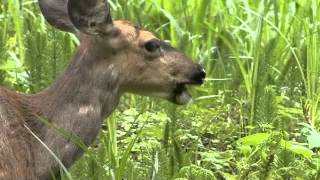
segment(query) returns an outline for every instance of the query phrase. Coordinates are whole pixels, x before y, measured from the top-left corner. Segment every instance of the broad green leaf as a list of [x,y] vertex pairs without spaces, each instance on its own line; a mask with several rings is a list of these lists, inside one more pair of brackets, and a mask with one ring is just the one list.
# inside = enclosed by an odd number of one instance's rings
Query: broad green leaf
[[307,148],[302,146],[296,145],[292,145],[292,147],[287,150],[289,150],[297,154],[302,155],[306,158],[311,158],[313,154],[313,152]]
[[264,142],[265,141],[270,138],[271,135],[268,133],[258,133],[256,134],[250,135],[240,139],[237,141],[240,142],[242,144],[247,145],[251,145],[255,146],[260,144]]
[[296,154],[298,154],[304,156],[306,158],[311,158],[313,154],[313,152],[309,149],[303,146],[295,144],[295,142],[287,141],[282,140],[281,142],[281,146],[282,148],[292,152]]
[[315,132],[315,133],[310,134],[307,138],[310,150],[311,149],[316,148],[320,148],[320,134]]

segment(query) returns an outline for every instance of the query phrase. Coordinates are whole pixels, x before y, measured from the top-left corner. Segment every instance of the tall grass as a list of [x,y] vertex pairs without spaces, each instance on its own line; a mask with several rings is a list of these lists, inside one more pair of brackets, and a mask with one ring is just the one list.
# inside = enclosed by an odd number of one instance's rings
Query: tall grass
[[[256,179],[262,178],[285,179],[292,178],[317,179],[320,165],[319,152],[315,148],[311,160],[307,150],[301,148],[299,153],[293,148],[283,148],[283,142],[290,141],[304,143],[318,147],[319,136],[303,129],[299,124],[307,122],[316,133],[320,125],[319,97],[320,89],[320,64],[318,59],[319,39],[319,2],[315,0],[297,0],[287,1],[265,0],[258,1],[250,0],[180,0],[176,1],[154,0],[111,0],[113,19],[128,19],[146,28],[185,52],[196,61],[203,64],[209,76],[204,87],[192,89],[193,93],[197,97],[192,104],[186,107],[173,107],[160,100],[131,96],[124,97],[117,112],[108,120],[95,145],[88,149],[88,153],[72,168],[72,175],[77,179],[154,179],[196,178],[201,179],[211,178],[240,179],[244,177]],[[48,25],[40,14],[36,0],[0,0],[0,83],[20,91],[31,93],[39,91],[51,83],[69,60],[78,42],[73,35],[56,31]],[[270,133],[266,141],[260,142],[252,136],[259,132]],[[239,145],[236,140],[244,136],[252,137],[249,145]],[[299,170],[306,169],[305,173]]]

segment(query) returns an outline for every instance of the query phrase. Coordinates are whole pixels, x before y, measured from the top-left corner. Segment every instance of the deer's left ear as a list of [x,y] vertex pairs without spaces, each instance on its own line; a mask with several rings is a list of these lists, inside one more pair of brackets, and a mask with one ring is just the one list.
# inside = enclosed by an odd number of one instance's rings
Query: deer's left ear
[[107,0],[69,0],[68,3],[68,11],[69,17],[74,26],[83,33],[92,34],[90,35],[108,34],[112,31],[113,27],[113,24],[110,12],[110,8]]

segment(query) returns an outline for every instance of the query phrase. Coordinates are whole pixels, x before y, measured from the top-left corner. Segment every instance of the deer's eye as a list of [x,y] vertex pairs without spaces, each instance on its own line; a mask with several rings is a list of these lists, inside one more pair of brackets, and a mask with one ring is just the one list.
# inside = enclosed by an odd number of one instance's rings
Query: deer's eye
[[161,46],[160,41],[156,40],[151,40],[147,42],[146,42],[144,46],[147,51],[152,53],[153,52],[157,51],[160,47]]

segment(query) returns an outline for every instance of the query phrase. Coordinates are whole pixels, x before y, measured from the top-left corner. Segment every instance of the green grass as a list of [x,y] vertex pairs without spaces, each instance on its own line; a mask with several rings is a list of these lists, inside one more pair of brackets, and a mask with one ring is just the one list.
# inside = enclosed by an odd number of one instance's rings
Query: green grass
[[[133,96],[123,98],[118,110],[109,118],[97,141],[86,154],[70,171],[74,179],[123,179],[133,180],[148,179],[156,180],[169,179],[286,179],[320,179],[319,135],[320,119],[320,63],[318,58],[320,45],[319,28],[320,15],[319,2],[315,0],[296,0],[288,1],[266,0],[257,1],[251,0],[179,0],[175,1],[155,0],[112,0],[112,12],[114,19],[127,19],[153,32],[185,52],[196,61],[204,65],[209,77],[204,86],[193,89],[194,101],[186,107],[175,107],[162,100]],[[68,62],[78,42],[73,35],[57,31],[48,25],[40,14],[36,0],[0,0],[0,84],[23,92],[32,93],[40,91],[51,83]],[[265,138],[260,138],[261,133],[266,134]]]

